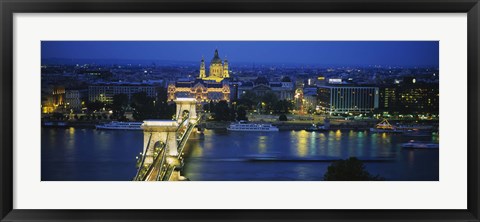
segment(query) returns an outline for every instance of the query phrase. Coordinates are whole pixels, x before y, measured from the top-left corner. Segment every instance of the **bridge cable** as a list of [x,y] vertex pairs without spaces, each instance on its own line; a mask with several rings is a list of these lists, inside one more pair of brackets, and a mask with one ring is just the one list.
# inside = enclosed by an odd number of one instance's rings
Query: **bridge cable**
[[153,133],[151,131],[149,138],[146,149],[145,150],[143,154],[142,155],[142,160],[140,165],[137,171],[137,174],[135,178],[137,180],[139,179],[141,170],[144,166],[144,162],[146,158],[146,155],[148,151],[150,144]]

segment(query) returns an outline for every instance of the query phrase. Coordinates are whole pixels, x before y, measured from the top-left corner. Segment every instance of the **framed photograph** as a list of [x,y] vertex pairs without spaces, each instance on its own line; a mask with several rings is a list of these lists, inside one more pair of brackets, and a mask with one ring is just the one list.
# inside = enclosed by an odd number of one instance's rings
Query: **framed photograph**
[[1,1],[1,124],[0,221],[127,221],[208,221],[212,220],[277,221],[317,220],[322,221],[479,221],[478,87],[479,83],[479,0],[455,1],[451,0],[413,1],[257,1],[252,2],[230,1],[73,1]]

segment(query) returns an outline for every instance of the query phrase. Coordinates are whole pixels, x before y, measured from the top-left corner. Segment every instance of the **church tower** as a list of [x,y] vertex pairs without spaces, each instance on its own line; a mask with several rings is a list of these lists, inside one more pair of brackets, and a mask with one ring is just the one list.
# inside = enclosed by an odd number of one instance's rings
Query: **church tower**
[[218,78],[222,78],[223,74],[223,68],[222,61],[219,56],[218,51],[217,49],[216,49],[213,57],[210,64],[209,77]]
[[205,65],[205,63],[203,57],[202,58],[200,68],[200,73],[199,78],[201,79],[206,78]]
[[228,60],[226,59],[224,60],[223,71],[223,78],[229,78],[228,62]]
[[199,78],[203,80],[220,82],[225,78],[229,78],[228,63],[227,59],[226,58],[223,62],[222,59],[221,61],[217,48],[214,53],[214,57],[212,59],[210,63],[210,68],[208,74],[208,76],[206,75],[205,62],[202,56],[202,58],[200,68]]

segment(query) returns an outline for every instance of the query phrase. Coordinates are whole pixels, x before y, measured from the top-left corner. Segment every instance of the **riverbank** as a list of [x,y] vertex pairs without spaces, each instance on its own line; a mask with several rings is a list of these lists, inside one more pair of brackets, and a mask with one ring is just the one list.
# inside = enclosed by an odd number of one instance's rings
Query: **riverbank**
[[[368,130],[373,127],[380,121],[376,119],[364,120],[351,120],[347,121],[343,120],[339,121],[334,119],[330,121],[330,126],[327,130]],[[106,123],[112,121],[104,121],[106,120],[98,121],[82,121],[78,120],[62,121],[42,121],[42,127],[55,127],[60,128],[64,127],[85,128],[95,128],[95,125]],[[257,121],[262,122],[269,123],[277,127],[282,131],[293,130],[307,130],[311,128],[313,124],[319,125],[323,125],[323,121],[313,122],[315,121],[280,121]],[[226,121],[205,121],[198,124],[199,128],[208,129],[222,130],[226,130],[231,123],[232,122]],[[423,122],[417,124],[432,126],[432,131],[438,131],[438,121],[431,121],[429,122]],[[411,124],[411,121],[396,121],[395,124]]]
[[[334,130],[332,131],[341,130],[351,130],[358,131],[369,130],[377,124],[378,120],[371,121],[361,121],[355,122],[355,121],[336,123],[330,124],[330,127],[326,130]],[[280,131],[297,130],[307,130],[311,129],[313,123],[311,122],[279,121],[275,121],[277,122],[271,121],[273,122],[265,122],[276,126]],[[200,128],[220,130],[226,130],[231,123],[232,122],[217,122],[211,121],[213,122],[204,122],[199,124]],[[436,126],[432,123],[432,131],[438,131],[438,125]],[[322,125],[322,123],[314,123],[317,125]]]
[[111,121],[56,121],[52,120],[54,121],[42,121],[40,126],[48,128],[50,127],[53,128],[67,128],[71,127],[78,128],[89,128],[94,129],[95,127],[95,125],[103,123],[110,122]]

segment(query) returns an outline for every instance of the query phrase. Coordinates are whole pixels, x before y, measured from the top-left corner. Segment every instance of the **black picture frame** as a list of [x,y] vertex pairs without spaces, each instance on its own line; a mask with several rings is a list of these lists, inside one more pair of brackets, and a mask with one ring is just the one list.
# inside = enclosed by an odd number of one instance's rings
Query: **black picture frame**
[[[479,139],[478,132],[479,120],[478,116],[479,106],[479,47],[480,5],[478,0],[337,0],[304,0],[300,1],[290,0],[230,0],[226,1],[214,0],[94,0],[74,1],[60,0],[0,0],[1,20],[1,36],[0,47],[2,51],[0,63],[1,71],[0,80],[1,84],[0,155],[0,221],[164,221],[224,221],[228,220],[243,221],[385,221],[480,221],[479,188]],[[13,162],[12,158],[13,148],[13,84],[13,13],[84,13],[143,13],[192,12],[196,13],[207,12],[239,13],[250,12],[256,13],[301,12],[346,13],[451,13],[460,12],[468,14],[468,161],[468,209],[464,210],[272,210],[21,210],[13,209]]]

